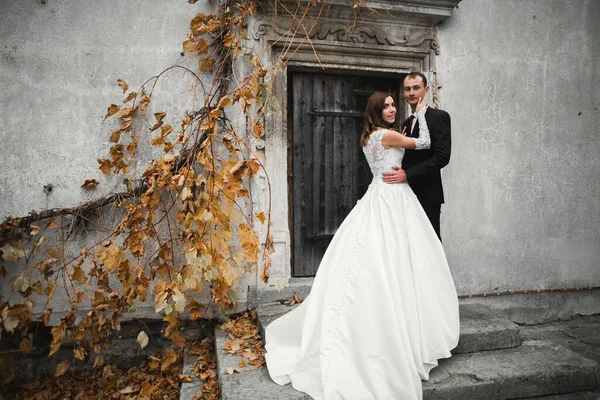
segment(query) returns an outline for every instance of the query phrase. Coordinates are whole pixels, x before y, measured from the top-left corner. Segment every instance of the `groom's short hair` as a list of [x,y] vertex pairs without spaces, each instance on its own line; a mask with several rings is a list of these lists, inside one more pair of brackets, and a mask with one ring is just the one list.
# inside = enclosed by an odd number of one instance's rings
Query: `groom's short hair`
[[404,80],[409,77],[414,79],[418,77],[420,77],[422,80],[425,88],[426,86],[427,88],[427,79],[423,73],[419,72],[412,72],[408,74],[407,74]]

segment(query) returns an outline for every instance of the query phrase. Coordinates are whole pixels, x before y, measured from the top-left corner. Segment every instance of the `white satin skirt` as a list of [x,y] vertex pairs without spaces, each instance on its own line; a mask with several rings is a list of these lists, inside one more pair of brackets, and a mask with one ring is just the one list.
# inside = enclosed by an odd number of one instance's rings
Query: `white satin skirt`
[[341,225],[328,247],[317,272],[310,294],[300,306],[270,324],[266,330],[266,360],[271,379],[281,385],[291,383],[294,389],[309,394],[313,399],[340,400],[400,400],[422,399],[421,380],[427,380],[438,359],[449,357],[459,338],[459,321],[457,296],[443,248],[417,198],[407,184],[391,185],[375,181]]

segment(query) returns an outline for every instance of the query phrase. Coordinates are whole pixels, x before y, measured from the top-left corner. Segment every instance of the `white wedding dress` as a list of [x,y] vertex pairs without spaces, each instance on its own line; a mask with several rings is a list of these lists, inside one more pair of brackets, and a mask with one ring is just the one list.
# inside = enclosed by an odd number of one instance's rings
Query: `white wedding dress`
[[[403,400],[422,399],[421,380],[427,380],[438,359],[447,358],[458,342],[459,326],[457,295],[442,246],[419,202],[408,184],[386,184],[381,179],[381,173],[401,164],[405,150],[400,148],[385,149],[381,143],[385,130],[372,132],[368,143],[363,149],[374,177],[367,191],[340,226],[325,253],[318,270],[309,296],[295,309],[271,323],[266,330],[266,361],[271,378],[280,385],[291,383],[296,390],[307,393],[315,400]],[[423,111],[418,114],[421,138],[415,140],[418,148],[429,148],[429,135]]]

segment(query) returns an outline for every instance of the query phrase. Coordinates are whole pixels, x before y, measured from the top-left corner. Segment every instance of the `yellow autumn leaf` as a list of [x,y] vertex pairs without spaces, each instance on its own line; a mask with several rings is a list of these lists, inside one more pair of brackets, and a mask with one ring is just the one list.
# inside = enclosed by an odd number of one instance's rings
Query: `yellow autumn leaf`
[[72,296],[72,301],[71,299],[72,304],[74,304],[81,303],[83,300],[85,295],[84,292],[77,290],[75,290]]
[[285,287],[289,286],[289,284],[288,282],[281,279],[279,279],[275,282],[275,286],[278,292],[279,292]]
[[25,337],[27,338],[24,338],[20,341],[19,348],[22,353],[27,354],[31,353],[33,346],[33,342],[30,337]]
[[154,146],[160,146],[166,142],[162,136],[156,136],[149,142]]
[[212,71],[214,66],[214,62],[212,58],[210,57],[206,57],[208,58],[203,58],[198,61],[198,66],[200,71],[203,72],[208,72]]
[[126,82],[120,79],[118,79],[117,82],[119,87],[123,90],[123,95],[128,90],[128,86]]
[[15,261],[21,258],[25,257],[25,252],[20,243],[15,243],[15,245],[8,243],[0,248],[3,254],[1,259],[8,260],[10,259]]
[[159,128],[163,125],[163,122],[161,121],[156,122],[150,129],[150,132],[152,132]]
[[51,331],[53,339],[50,346],[50,351],[48,356],[51,356],[56,353],[59,349],[64,339],[66,332],[66,326],[64,321],[61,321],[58,325],[54,326]]
[[131,386],[126,386],[126,387],[120,390],[119,391],[120,394],[130,394],[136,392]]
[[106,159],[99,159],[97,160],[100,165],[99,168],[105,175],[109,174],[111,169],[112,169],[112,163],[110,160]]
[[75,281],[79,284],[84,284],[87,280],[86,274],[85,273],[81,267],[77,266],[76,266],[70,275],[71,279]]
[[200,303],[195,300],[192,299],[188,305],[188,309],[190,312],[190,319],[195,320],[202,317],[203,315],[203,308]]
[[40,230],[40,227],[32,224],[31,226],[30,224],[31,229],[30,234],[32,236],[34,236],[38,234]]
[[118,118],[124,119],[132,116],[135,111],[136,111],[138,107],[137,105],[135,106],[126,108],[120,111],[117,115]]
[[194,378],[194,376],[187,374],[179,374],[178,377],[180,382],[191,382]]
[[228,47],[232,47],[233,44],[235,40],[235,36],[234,36],[233,32],[228,32],[225,36],[223,40],[223,42],[224,46]]
[[192,197],[192,192],[190,188],[186,186],[186,187],[182,189],[181,194],[181,200],[184,201]]
[[232,167],[229,171],[230,174],[234,175],[241,176],[245,170],[247,164],[246,161],[240,161]]
[[130,117],[125,117],[121,118],[122,126],[122,130],[123,132],[127,132],[131,130],[130,129],[133,123],[133,117],[129,116]]
[[94,368],[102,367],[104,364],[104,360],[103,356],[99,355],[98,355],[94,358],[93,367]]
[[114,129],[116,130],[112,130],[111,135],[109,139],[109,142],[114,143],[118,143],[120,139],[121,133],[124,131],[121,129]]
[[147,335],[144,331],[140,331],[137,337],[137,341],[140,346],[142,349],[146,347],[147,346],[149,341],[149,337]]
[[161,136],[165,137],[171,133],[172,131],[172,126],[170,125],[166,125],[161,127]]
[[263,268],[261,272],[261,281],[267,285],[270,277],[270,268],[272,264],[272,260],[267,256],[263,265]]
[[255,158],[251,158],[253,159],[248,160],[247,164],[248,168],[248,175],[251,176],[257,174],[260,169],[260,162]]
[[172,300],[174,301],[175,305],[174,309],[178,312],[182,312],[185,308],[186,302],[185,296],[182,292],[177,289],[174,289],[174,293],[172,296]]
[[110,117],[117,113],[120,109],[120,107],[119,106],[115,104],[111,104],[108,108],[107,113],[104,118],[104,120],[105,120]]
[[191,38],[186,40],[182,43],[183,49],[183,53],[186,54],[194,53],[196,49],[195,42],[195,40],[191,39]]
[[84,360],[86,355],[86,354],[85,350],[81,347],[77,347],[77,348],[73,350],[74,355],[76,359],[80,360]]
[[7,332],[12,333],[18,325],[19,321],[19,319],[9,315],[4,316],[3,314],[3,320],[4,328]]
[[176,352],[171,349],[167,349],[166,353],[163,358],[160,367],[161,371],[164,372],[171,366],[177,362],[178,358]]
[[46,276],[50,276],[53,273],[50,267],[59,260],[56,258],[51,258],[40,262],[40,263],[36,264],[34,268],[36,268],[38,271]]
[[99,183],[100,182],[95,179],[88,179],[84,181],[84,182],[81,186],[81,188],[88,190],[95,188]]
[[181,127],[182,133],[187,129],[190,124],[191,124],[192,120],[191,116],[189,114],[185,116],[181,123]]
[[53,375],[55,377],[59,377],[61,376],[68,370],[70,361],[68,360],[62,360],[57,366],[55,371]]
[[217,17],[212,17],[216,19],[214,19],[211,19],[208,24],[208,29],[210,32],[214,32],[220,28],[222,27],[220,20],[217,19],[215,18]]
[[29,278],[22,275],[21,275],[17,277],[16,277],[14,281],[12,282],[11,289],[14,292],[25,292],[30,286],[30,282]]
[[252,132],[256,138],[261,139],[263,134],[263,125],[261,122],[257,122],[259,123],[255,124],[252,130]]
[[140,109],[142,113],[145,113],[149,104],[151,100],[151,99],[148,95],[144,94],[141,99],[139,105],[140,105]]
[[132,100],[137,96],[137,93],[132,91],[128,95],[123,101],[123,103],[127,103]]
[[223,96],[220,100],[217,106],[222,108],[227,106],[231,104],[231,99],[227,96]]
[[265,222],[266,217],[264,213],[265,212],[261,212],[256,214],[255,213],[256,218],[261,222],[261,224]]
[[187,290],[196,290],[198,287],[198,280],[192,277],[186,277],[184,280],[184,288]]
[[199,55],[208,53],[209,47],[210,47],[206,42],[204,39],[200,39],[196,42],[195,47],[196,45],[196,51]]
[[[193,34],[195,35],[199,35],[205,32],[203,28],[207,19],[208,16],[202,13],[198,13],[191,21],[190,24],[190,28]],[[190,2],[190,0],[187,1]]]
[[162,111],[164,112],[160,112],[154,113],[155,119],[156,117],[157,122],[161,122],[164,118],[166,116],[166,112]]

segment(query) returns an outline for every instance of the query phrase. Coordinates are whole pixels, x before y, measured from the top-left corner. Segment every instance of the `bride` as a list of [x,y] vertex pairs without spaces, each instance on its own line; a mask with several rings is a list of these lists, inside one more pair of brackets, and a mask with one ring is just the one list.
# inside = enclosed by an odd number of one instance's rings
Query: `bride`
[[430,147],[430,137],[425,116],[426,107],[422,98],[416,108],[420,131],[420,138],[409,138],[392,129],[396,112],[393,98],[389,93],[376,92],[368,100],[361,143],[374,178],[367,191],[340,226],[326,251],[316,274],[310,295],[295,309],[271,323],[266,330],[266,361],[271,378],[280,385],[291,383],[296,390],[306,393],[316,400],[401,400],[422,399],[421,380],[427,380],[438,359],[449,357],[451,349],[457,345],[459,334],[458,302],[456,292],[441,243],[415,195],[407,184],[385,184],[380,175],[401,163],[405,149],[425,149]]

